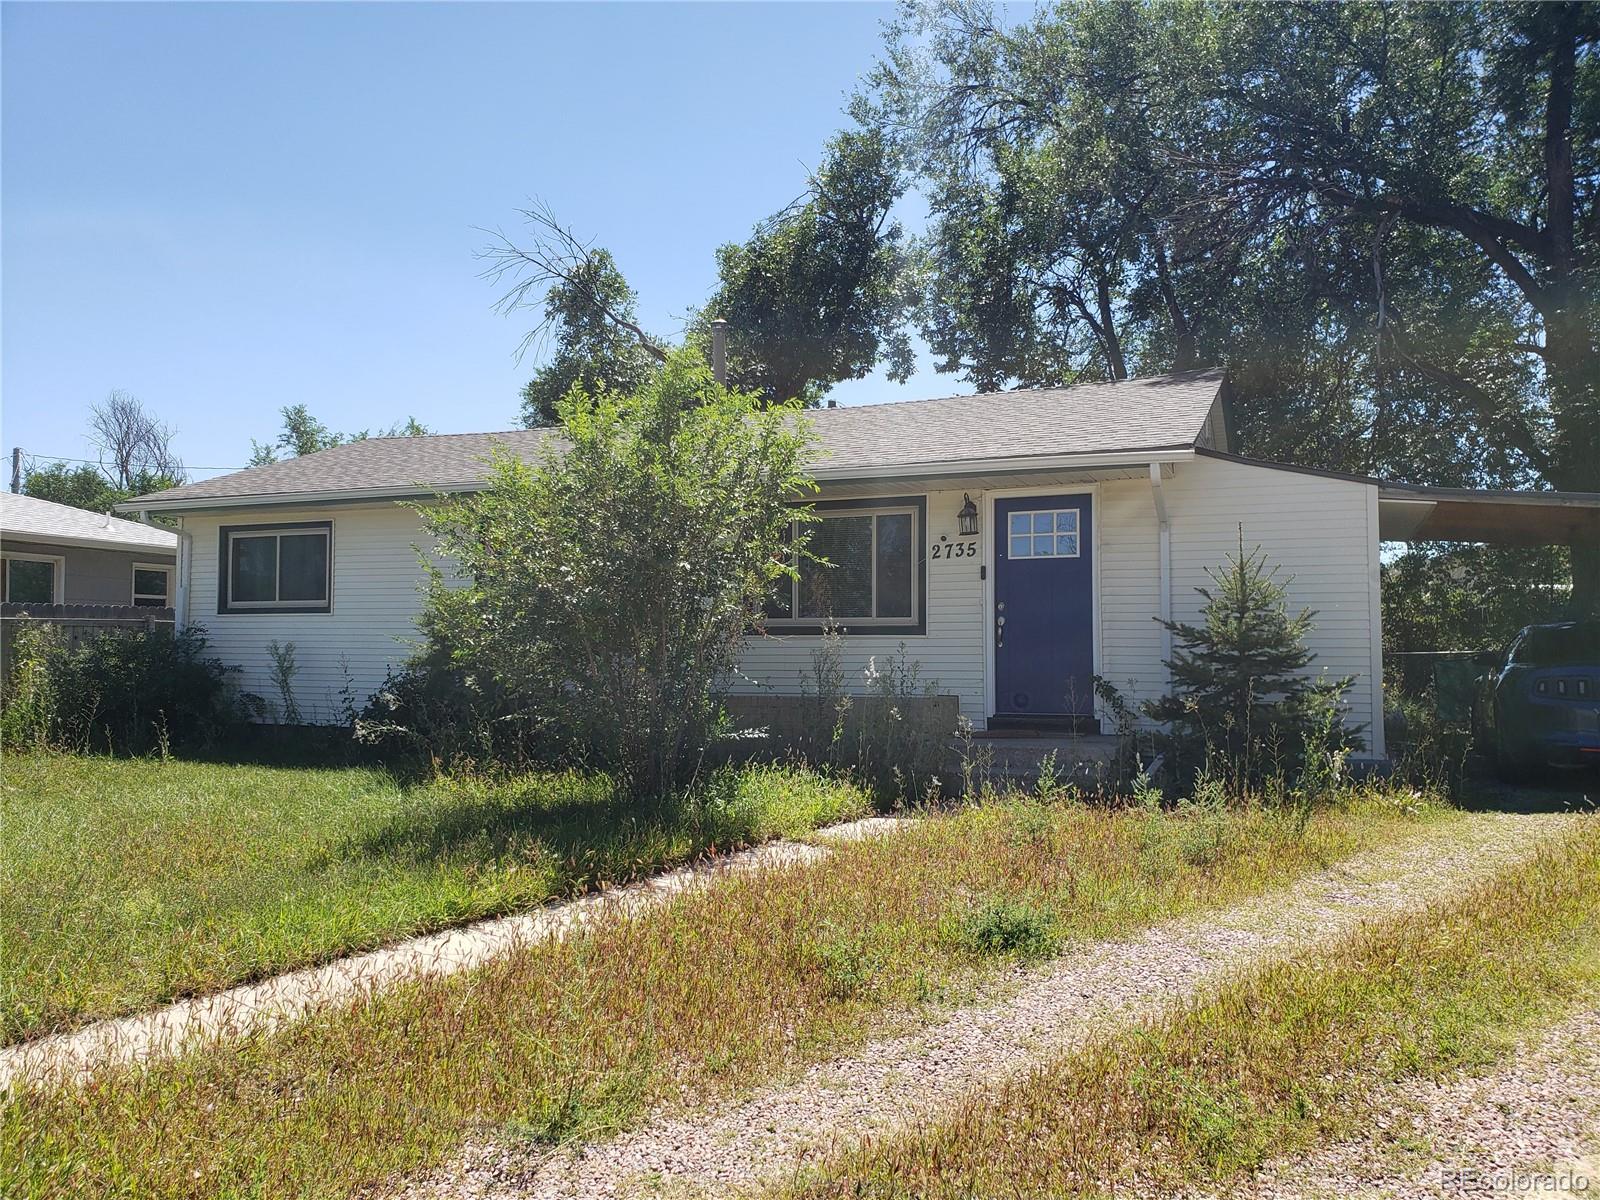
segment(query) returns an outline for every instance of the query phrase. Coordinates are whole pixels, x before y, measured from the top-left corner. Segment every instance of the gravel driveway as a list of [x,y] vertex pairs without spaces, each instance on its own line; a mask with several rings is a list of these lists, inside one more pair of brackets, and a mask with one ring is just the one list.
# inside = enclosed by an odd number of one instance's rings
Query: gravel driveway
[[1600,1197],[1600,1007],[1590,1007],[1561,1021],[1536,1036],[1512,1058],[1487,1074],[1455,1076],[1441,1081],[1410,1081],[1389,1091],[1366,1136],[1271,1166],[1249,1185],[1229,1189],[1227,1196],[1256,1200],[1308,1200],[1325,1197],[1460,1197],[1520,1195]]
[[803,1077],[689,1114],[663,1107],[633,1132],[601,1143],[552,1151],[493,1143],[471,1145],[446,1169],[410,1180],[399,1191],[406,1198],[471,1197],[579,1198],[646,1195],[726,1195],[781,1181],[827,1152],[929,1117],[975,1089],[985,1089],[1074,1049],[1094,1034],[1141,1017],[1217,981],[1218,977],[1347,933],[1362,922],[1425,905],[1535,853],[1542,841],[1569,829],[1574,816],[1481,815],[1445,826],[1420,840],[1372,851],[1227,910],[1176,920],[1129,939],[1095,944],[994,985],[984,998],[913,1034],[871,1042],[857,1053],[812,1067]]

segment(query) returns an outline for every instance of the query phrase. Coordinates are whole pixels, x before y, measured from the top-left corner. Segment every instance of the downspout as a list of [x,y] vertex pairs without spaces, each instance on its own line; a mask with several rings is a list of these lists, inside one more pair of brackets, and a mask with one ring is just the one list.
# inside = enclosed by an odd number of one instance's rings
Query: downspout
[[[176,579],[173,605],[174,611],[174,635],[182,633],[187,626],[189,582],[192,557],[192,534],[183,529],[183,517],[179,516],[177,533],[178,541],[175,569]],[[142,509],[137,516],[140,523],[169,532],[173,532],[169,526],[159,525],[150,519],[148,511]]]
[[1152,493],[1158,522],[1158,567],[1159,589],[1158,611],[1161,622],[1161,658],[1167,678],[1167,690],[1170,694],[1172,684],[1170,668],[1166,666],[1172,655],[1172,632],[1166,623],[1172,620],[1171,530],[1169,514],[1163,483],[1162,464],[1153,461],[1149,466]]

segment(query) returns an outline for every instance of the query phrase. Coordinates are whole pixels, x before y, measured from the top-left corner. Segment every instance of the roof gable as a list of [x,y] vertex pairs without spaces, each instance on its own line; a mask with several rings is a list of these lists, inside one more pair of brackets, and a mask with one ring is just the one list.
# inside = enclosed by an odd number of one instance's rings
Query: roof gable
[[[880,473],[886,477],[999,461],[1188,448],[1205,442],[1224,377],[1220,368],[1121,381],[813,410],[803,414],[817,434],[819,454],[814,470],[820,480],[838,474]],[[486,476],[484,460],[499,447],[529,460],[560,437],[559,430],[543,429],[368,439],[142,497],[124,507],[237,503],[257,496],[265,503],[350,495],[413,495],[435,490],[467,490],[480,485]]]

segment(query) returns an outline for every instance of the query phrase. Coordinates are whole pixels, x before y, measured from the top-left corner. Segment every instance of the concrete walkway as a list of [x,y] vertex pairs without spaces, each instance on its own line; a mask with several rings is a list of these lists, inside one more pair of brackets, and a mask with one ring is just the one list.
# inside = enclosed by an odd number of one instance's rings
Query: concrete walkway
[[885,834],[905,823],[905,818],[871,817],[818,830],[809,842],[782,840],[726,855],[600,892],[508,917],[487,920],[425,936],[205,996],[188,999],[142,1014],[101,1021],[78,1030],[0,1048],[0,1091],[21,1078],[43,1082],[81,1078],[103,1064],[139,1061],[185,1049],[200,1041],[233,1037],[274,1027],[324,1005],[346,1001],[418,977],[447,975],[481,966],[517,948],[566,935],[593,922],[633,914],[660,905],[691,887],[708,885],[726,875],[817,859],[830,853],[826,845]]

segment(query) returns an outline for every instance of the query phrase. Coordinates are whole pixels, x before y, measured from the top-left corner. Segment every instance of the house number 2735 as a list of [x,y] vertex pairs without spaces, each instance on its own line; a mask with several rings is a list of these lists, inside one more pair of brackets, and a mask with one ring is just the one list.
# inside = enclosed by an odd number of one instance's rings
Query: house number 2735
[[956,543],[936,543],[932,548],[932,556],[933,560],[972,557],[977,555],[977,544],[973,542],[958,542]]

